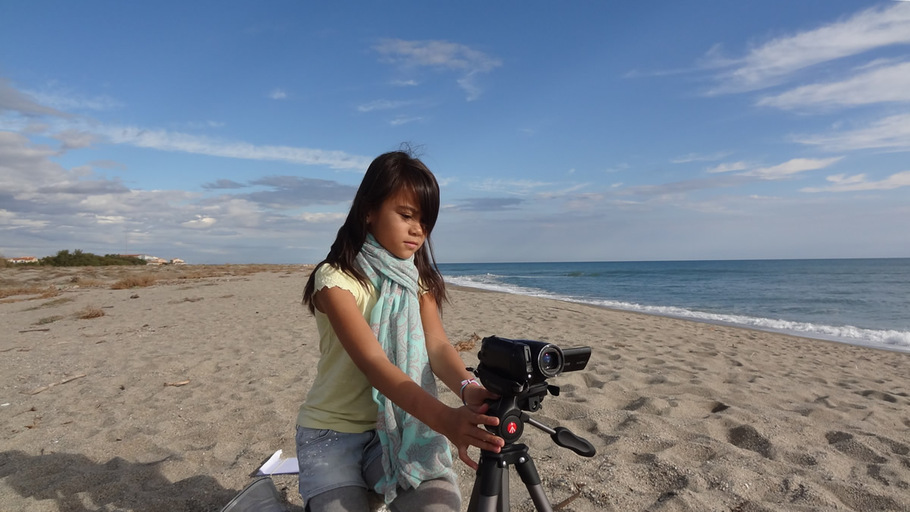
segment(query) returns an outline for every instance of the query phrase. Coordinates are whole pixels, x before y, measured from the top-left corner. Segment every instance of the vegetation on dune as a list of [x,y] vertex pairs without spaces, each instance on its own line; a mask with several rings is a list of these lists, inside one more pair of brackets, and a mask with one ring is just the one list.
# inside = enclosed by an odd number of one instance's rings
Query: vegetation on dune
[[142,258],[112,254],[108,254],[101,256],[91,253],[85,252],[80,249],[76,249],[72,253],[68,250],[64,250],[58,251],[56,255],[43,257],[34,262],[22,262],[12,263],[4,256],[0,254],[0,268],[17,267],[51,266],[60,267],[87,266],[102,266],[115,265],[119,266],[134,265],[145,265],[148,263]]
[[136,257],[123,256],[114,254],[109,254],[102,256],[76,249],[71,254],[69,250],[64,250],[58,251],[56,255],[44,257],[39,260],[39,265],[56,266],[68,267],[69,266],[95,266],[118,265],[145,265],[146,261]]

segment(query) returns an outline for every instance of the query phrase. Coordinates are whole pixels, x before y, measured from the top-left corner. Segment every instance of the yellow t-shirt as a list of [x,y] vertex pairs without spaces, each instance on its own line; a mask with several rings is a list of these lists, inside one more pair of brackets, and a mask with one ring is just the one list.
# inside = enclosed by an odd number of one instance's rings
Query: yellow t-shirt
[[[337,337],[326,315],[317,309],[315,317],[320,338],[320,357],[317,368],[317,375],[304,403],[299,410],[297,424],[307,428],[328,429],[348,433],[362,433],[374,428],[377,417],[377,406],[372,397],[372,389],[364,374],[356,367]],[[369,322],[370,313],[378,298],[379,292],[370,284],[365,287],[353,277],[326,263],[316,271],[314,292],[327,287],[337,287],[351,292],[365,320]]]

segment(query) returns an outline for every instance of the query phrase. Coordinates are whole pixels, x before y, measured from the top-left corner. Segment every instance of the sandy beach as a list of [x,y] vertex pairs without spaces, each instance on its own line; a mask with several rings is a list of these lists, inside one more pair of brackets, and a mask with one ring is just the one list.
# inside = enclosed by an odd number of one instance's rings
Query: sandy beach
[[[314,321],[299,301],[310,266],[191,266],[150,268],[0,268],[0,511],[218,511],[251,481],[251,475],[276,449],[294,455],[294,420],[313,377],[319,349]],[[587,368],[551,379],[562,394],[547,397],[533,418],[551,427],[562,426],[591,441],[598,453],[587,459],[556,445],[546,433],[529,426],[520,441],[529,446],[550,501],[564,511],[910,511],[910,354],[893,352],[585,306],[579,304],[451,287],[443,321],[452,342],[462,346],[465,365],[475,366],[479,338],[490,335],[546,341],[564,348],[588,344],[594,350]],[[274,481],[292,511],[303,511],[294,476],[275,476]],[[513,510],[534,510],[526,491],[513,471],[511,495]],[[466,506],[475,479],[470,469],[455,461]],[[447,391],[442,398],[452,406],[460,400]]]

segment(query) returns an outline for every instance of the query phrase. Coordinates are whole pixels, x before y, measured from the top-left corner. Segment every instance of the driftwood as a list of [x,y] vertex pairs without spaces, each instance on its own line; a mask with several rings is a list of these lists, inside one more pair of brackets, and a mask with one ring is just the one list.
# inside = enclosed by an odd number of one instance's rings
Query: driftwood
[[81,378],[86,377],[86,374],[79,374],[48,385],[37,388],[26,393],[30,395],[34,395],[40,393],[58,385],[64,384]]
[[585,484],[576,484],[577,490],[573,495],[569,497],[557,504],[552,507],[554,511],[561,510],[567,506],[581,495]]
[[190,380],[183,380],[185,381],[173,382],[169,383],[165,381],[164,386],[180,387],[186,385],[190,383]]

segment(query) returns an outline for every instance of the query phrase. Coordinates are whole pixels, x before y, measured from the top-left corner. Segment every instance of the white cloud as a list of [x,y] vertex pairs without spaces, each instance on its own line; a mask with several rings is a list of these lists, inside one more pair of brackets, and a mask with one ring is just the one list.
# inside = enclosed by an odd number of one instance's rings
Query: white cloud
[[217,222],[215,218],[210,217],[201,215],[197,215],[195,219],[181,223],[180,225],[187,228],[194,229],[203,229],[208,228],[212,226]]
[[54,108],[46,106],[35,100],[35,98],[28,94],[20,91],[11,85],[8,79],[0,77],[0,112],[10,111],[19,113],[24,116],[43,116],[47,115],[64,117],[68,117],[69,115]]
[[[10,86],[7,80],[0,78],[0,111],[12,111],[15,115],[0,117],[0,128],[18,131],[29,129],[57,138],[63,142],[63,150],[85,147],[99,141],[165,151],[181,152],[213,156],[254,160],[279,161],[308,165],[320,165],[335,169],[366,170],[372,158],[348,154],[342,151],[325,150],[290,146],[256,145],[238,141],[225,141],[209,137],[159,129],[146,129],[138,127],[99,124],[85,119],[75,119],[68,114],[32,101],[29,96]],[[56,116],[48,125],[26,124],[21,116]],[[19,141],[21,147],[31,147]]]
[[832,157],[834,158],[818,159],[796,158],[775,166],[754,169],[741,175],[748,176],[752,176],[768,180],[774,180],[786,178],[804,172],[817,170],[825,168],[841,160],[844,157]]
[[287,98],[288,96],[286,92],[282,89],[275,89],[269,93],[269,98],[276,100],[283,100]]
[[335,169],[348,169],[361,171],[367,168],[371,160],[366,157],[348,154],[344,152],[287,146],[264,146],[241,142],[224,141],[207,137],[163,130],[150,130],[128,126],[101,126],[94,128],[96,132],[103,135],[110,141],[116,144],[123,144],[166,151],[172,151],[223,157],[255,160],[278,161],[309,165],[323,165]]
[[395,101],[382,99],[383,100],[377,100],[360,105],[356,108],[360,112],[370,112],[378,110],[388,110],[400,108],[411,104],[414,102],[399,100]]
[[95,219],[97,223],[101,225],[112,224],[124,224],[126,221],[126,217],[119,215],[95,215]]
[[[100,254],[121,251],[128,242],[130,250],[180,257],[197,261],[208,258],[205,253],[215,246],[230,261],[270,259],[271,255],[262,253],[260,247],[285,247],[288,240],[303,236],[301,218],[283,213],[283,208],[271,206],[277,196],[296,194],[297,204],[304,204],[305,195],[314,187],[321,204],[333,210],[351,199],[351,187],[326,181],[320,189],[318,180],[304,180],[298,177],[264,178],[250,185],[270,188],[273,192],[259,190],[262,199],[251,193],[195,194],[179,190],[152,190],[130,189],[117,178],[111,179],[95,174],[89,165],[67,169],[53,160],[61,151],[54,147],[34,143],[21,134],[0,131],[0,249],[8,253],[42,255],[67,247],[77,247]],[[310,213],[306,236],[327,237],[326,246],[331,240],[327,222],[339,220],[339,213]],[[336,189],[345,189],[344,200],[325,199]]]
[[121,102],[108,96],[83,97],[69,91],[63,91],[51,90],[49,91],[25,91],[30,95],[36,99],[40,104],[64,111],[76,110],[105,111],[117,109],[123,106]]
[[399,39],[383,39],[374,48],[382,57],[386,61],[399,65],[406,69],[428,67],[460,72],[460,77],[456,80],[459,85],[467,94],[467,100],[471,101],[477,98],[482,92],[476,81],[479,74],[487,73],[502,65],[502,61],[462,44],[436,40],[422,41],[407,41]]
[[584,190],[594,188],[593,183],[579,183],[557,190],[549,190],[537,193],[534,197],[546,200],[564,198],[574,201],[590,200],[594,199],[599,200],[603,198],[603,195],[595,192],[580,192]]
[[724,163],[720,164],[714,167],[707,169],[706,172],[710,174],[731,172],[744,170],[749,168],[750,165],[742,161],[738,161],[740,162]]
[[868,181],[866,174],[861,174],[850,176],[843,174],[832,175],[826,178],[830,185],[823,187],[811,187],[802,189],[802,191],[811,193],[824,192],[846,192],[880,190],[890,190],[898,188],[910,186],[910,171],[904,171],[892,175],[882,180],[876,181]]
[[895,45],[910,44],[910,6],[906,3],[897,3],[890,5],[886,4],[863,11],[843,20],[792,35],[777,38],[754,48],[744,57],[739,59],[726,59],[709,58],[718,66],[733,66],[732,70],[721,75],[721,84],[712,93],[740,92],[760,89],[779,84],[797,72],[818,64],[860,54],[874,49]]
[[373,48],[391,61],[411,66],[427,66],[469,71],[489,71],[501,65],[501,61],[464,45],[445,41],[408,41],[397,39],[385,39]]
[[25,191],[34,191],[40,184],[54,184],[63,182],[69,179],[68,174],[64,169],[49,159],[57,155],[58,151],[50,146],[33,144],[24,135],[2,131],[0,135],[0,191],[10,194],[14,194]]
[[296,217],[308,223],[321,224],[328,224],[335,226],[343,223],[348,213],[304,213]]
[[491,179],[487,179],[479,183],[475,183],[469,187],[473,189],[486,192],[505,192],[511,194],[523,195],[528,193],[533,189],[544,187],[549,187],[553,185],[552,183],[538,181],[524,180],[513,180]]
[[92,145],[96,141],[97,137],[84,131],[74,130],[66,130],[55,135],[55,138],[61,141],[64,150],[84,148]]
[[421,121],[425,118],[418,116],[398,116],[390,121],[389,124],[392,126],[399,126]]
[[709,154],[691,153],[672,159],[670,163],[678,164],[707,161],[715,161],[720,160],[726,157],[731,153],[728,152],[719,152],[717,153]]
[[778,95],[765,97],[758,101],[758,105],[789,109],[809,107],[844,106],[851,106],[884,102],[910,102],[910,61],[899,64],[876,68],[839,82],[812,84],[796,88]]
[[824,135],[798,136],[793,139],[802,144],[819,146],[825,149],[836,151],[844,151],[864,149],[882,149],[902,151],[910,150],[910,113],[903,113],[879,119],[862,128]]

